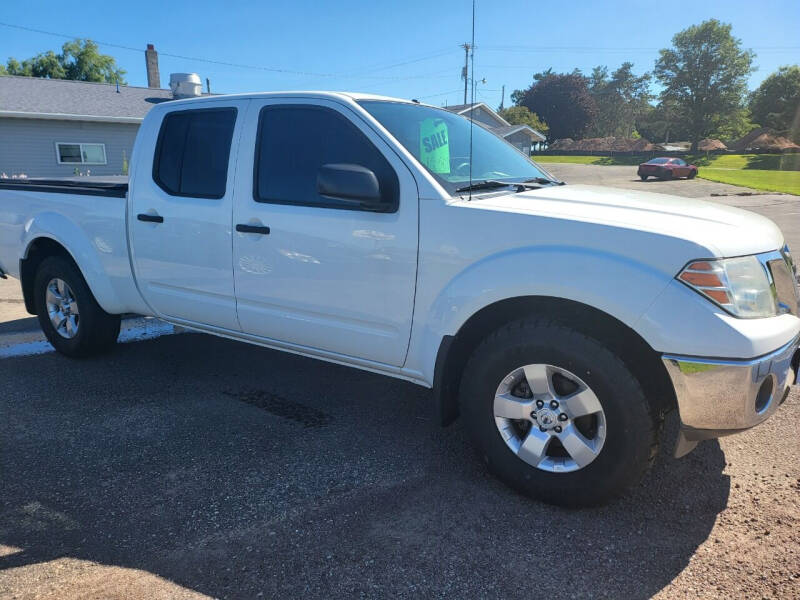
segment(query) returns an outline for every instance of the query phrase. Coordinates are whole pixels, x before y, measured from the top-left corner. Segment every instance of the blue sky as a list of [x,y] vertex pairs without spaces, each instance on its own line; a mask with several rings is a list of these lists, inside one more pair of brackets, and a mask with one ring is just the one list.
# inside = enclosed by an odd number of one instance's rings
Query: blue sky
[[[435,105],[463,101],[463,83],[459,75],[465,56],[459,45],[470,39],[471,0],[410,0],[402,2],[339,0],[335,2],[209,2],[182,0],[119,2],[86,0],[76,3],[30,1],[5,3],[0,22],[143,49],[152,42],[160,53],[162,86],[167,86],[169,72],[192,71],[209,78],[214,92],[233,92],[302,89],[351,90],[422,99]],[[750,81],[751,88],[782,64],[800,63],[800,0],[741,0],[653,2],[568,0],[559,2],[477,0],[475,76],[487,81],[478,85],[476,100],[499,104],[502,84],[506,86],[506,104],[511,91],[529,85],[532,73],[551,67],[562,72],[577,67],[587,72],[600,63],[613,69],[625,60],[633,61],[637,72],[651,70],[658,49],[669,45],[673,33],[711,17],[733,24],[733,33],[756,52],[758,69]],[[10,56],[22,59],[47,49],[58,49],[65,38],[0,26],[0,61]],[[147,85],[143,53],[101,44],[101,50],[116,57],[131,85]],[[261,67],[245,68],[174,57],[167,54]]]

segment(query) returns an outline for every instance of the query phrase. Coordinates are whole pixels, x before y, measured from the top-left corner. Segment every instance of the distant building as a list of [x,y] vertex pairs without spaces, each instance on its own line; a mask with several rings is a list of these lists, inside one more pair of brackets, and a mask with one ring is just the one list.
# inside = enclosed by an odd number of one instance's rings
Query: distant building
[[42,78],[6,76],[0,77],[0,174],[15,175],[24,174],[30,177],[58,177],[90,172],[94,175],[123,175],[123,163],[130,160],[135,136],[144,117],[155,104],[171,100],[175,97],[170,89],[161,89],[157,54],[151,44],[145,53],[149,88]]
[[475,103],[447,106],[445,109],[468,118],[472,117],[475,121],[510,143],[528,156],[537,144],[543,144],[546,139],[544,135],[527,125],[511,125],[496,112],[484,103]]

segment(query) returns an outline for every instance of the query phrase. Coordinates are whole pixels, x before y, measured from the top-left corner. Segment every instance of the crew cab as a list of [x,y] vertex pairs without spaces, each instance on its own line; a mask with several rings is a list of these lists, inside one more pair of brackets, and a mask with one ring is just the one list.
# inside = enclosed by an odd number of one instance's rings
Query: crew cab
[[20,279],[26,304],[57,351],[74,358],[109,350],[117,338],[122,313],[151,315],[183,327],[376,372],[430,388],[443,425],[461,417],[489,469],[508,484],[536,498],[568,507],[605,503],[638,481],[656,454],[665,414],[677,409],[681,425],[674,452],[681,456],[700,441],[753,427],[775,414],[797,376],[800,323],[794,266],[780,231],[769,219],[738,209],[672,196],[583,185],[565,185],[500,138],[466,119],[438,108],[390,98],[342,93],[289,92],[206,97],[158,104],[147,114],[136,139],[128,182],[33,180],[0,182],[0,270]]

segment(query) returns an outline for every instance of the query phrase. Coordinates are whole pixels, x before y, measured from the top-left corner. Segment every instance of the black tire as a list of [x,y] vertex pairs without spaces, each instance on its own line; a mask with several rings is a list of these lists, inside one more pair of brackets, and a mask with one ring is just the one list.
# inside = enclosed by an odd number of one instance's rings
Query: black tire
[[695,178],[697,174],[697,170],[691,170],[688,175],[688,179],[693,179]]
[[[545,320],[526,319],[506,325],[488,336],[475,350],[465,368],[460,390],[461,414],[480,454],[493,474],[510,486],[525,494],[551,504],[568,507],[583,507],[603,504],[620,495],[639,481],[657,454],[661,419],[647,400],[639,383],[622,361],[599,342],[563,324]],[[536,363],[554,365],[577,375],[593,390],[603,409],[606,423],[605,443],[593,461],[578,470],[564,473],[542,470],[520,459],[506,444],[495,423],[494,398],[498,385],[508,374],[522,366]]]
[[640,179],[643,181],[647,181],[648,177],[648,175],[640,175]]
[[[116,341],[120,330],[120,316],[107,313],[99,306],[79,270],[72,261],[62,257],[49,257],[42,262],[37,271],[34,284],[34,297],[37,314],[41,327],[48,340],[58,352],[70,357],[84,357],[101,353],[110,349]],[[56,278],[65,282],[69,287],[79,308],[79,319],[74,337],[68,338],[60,334],[51,321],[46,305],[47,285]]]

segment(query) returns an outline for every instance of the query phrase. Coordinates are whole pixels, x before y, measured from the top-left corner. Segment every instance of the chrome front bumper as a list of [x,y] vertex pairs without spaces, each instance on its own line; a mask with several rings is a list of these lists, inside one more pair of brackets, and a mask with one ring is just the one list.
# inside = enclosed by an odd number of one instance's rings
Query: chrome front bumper
[[664,355],[663,360],[674,387],[681,423],[681,429],[674,455],[681,456],[692,450],[700,440],[718,437],[753,427],[769,418],[788,395],[789,387],[797,382],[798,362],[800,358],[800,336],[796,336],[792,342],[767,355],[752,360],[720,360],[670,355]]

